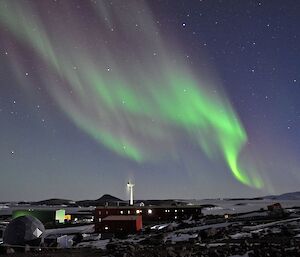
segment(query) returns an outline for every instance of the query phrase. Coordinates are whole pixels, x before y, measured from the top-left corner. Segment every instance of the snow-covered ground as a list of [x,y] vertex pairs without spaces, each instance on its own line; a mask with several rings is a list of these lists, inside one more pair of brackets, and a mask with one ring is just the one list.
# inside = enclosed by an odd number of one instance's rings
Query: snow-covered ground
[[300,221],[300,218],[291,218],[293,219],[288,219],[272,222],[267,223],[253,226],[245,226],[242,228],[246,231],[253,231],[262,229],[278,225],[286,223],[292,223],[290,222]]
[[213,224],[197,226],[194,227],[181,229],[177,230],[177,232],[184,233],[190,233],[197,232],[208,229],[213,228],[217,229],[218,228],[224,228],[229,226],[233,224],[238,224],[238,222],[225,222],[221,223]]
[[83,242],[80,243],[75,247],[79,248],[83,248],[87,247],[89,248],[104,249],[102,250],[106,249],[106,245],[108,244],[110,240],[108,239],[104,240],[99,240],[95,241]]
[[172,233],[171,233],[166,237],[165,237],[164,241],[172,241],[174,243],[178,242],[189,241],[190,239],[194,239],[198,237],[198,233],[188,234],[184,234],[176,233],[178,234]]
[[273,200],[269,199],[255,200],[226,200],[210,199],[205,200],[195,200],[189,202],[195,205],[214,205],[214,207],[203,208],[202,211],[204,215],[212,214],[213,215],[233,214],[250,212],[260,210],[261,208],[266,209],[268,205],[278,202],[282,205],[283,208],[291,208],[296,206],[300,206],[300,200]]
[[70,227],[54,229],[47,229],[45,233],[45,236],[56,235],[64,235],[71,234],[82,233],[80,234],[87,233],[93,233],[94,231],[94,225],[83,225],[85,226],[80,226]]

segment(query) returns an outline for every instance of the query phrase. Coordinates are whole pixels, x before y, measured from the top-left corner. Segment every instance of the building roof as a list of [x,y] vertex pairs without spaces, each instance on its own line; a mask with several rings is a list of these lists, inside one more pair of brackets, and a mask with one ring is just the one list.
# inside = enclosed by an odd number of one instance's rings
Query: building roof
[[142,217],[139,215],[111,215],[113,216],[108,216],[104,218],[103,217],[103,221],[130,221],[136,220]]

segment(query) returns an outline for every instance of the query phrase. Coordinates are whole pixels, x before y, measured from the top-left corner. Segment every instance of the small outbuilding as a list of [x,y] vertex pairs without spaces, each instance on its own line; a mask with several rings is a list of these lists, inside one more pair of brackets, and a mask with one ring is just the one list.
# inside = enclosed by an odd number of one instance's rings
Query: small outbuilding
[[281,205],[280,203],[274,203],[274,204],[267,206],[268,210],[270,216],[275,216],[280,217],[284,215],[284,210]]

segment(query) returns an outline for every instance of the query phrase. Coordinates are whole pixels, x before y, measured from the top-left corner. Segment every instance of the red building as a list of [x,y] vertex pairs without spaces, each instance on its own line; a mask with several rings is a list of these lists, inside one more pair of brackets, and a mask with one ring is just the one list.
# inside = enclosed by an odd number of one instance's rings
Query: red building
[[284,210],[281,205],[280,203],[274,203],[274,204],[267,206],[268,210],[270,216],[275,216],[280,217],[284,216]]
[[141,230],[142,228],[142,216],[140,215],[115,215],[113,216],[108,216],[104,218],[103,218],[102,222],[98,225],[98,232],[104,233],[121,234],[132,234],[137,232]]

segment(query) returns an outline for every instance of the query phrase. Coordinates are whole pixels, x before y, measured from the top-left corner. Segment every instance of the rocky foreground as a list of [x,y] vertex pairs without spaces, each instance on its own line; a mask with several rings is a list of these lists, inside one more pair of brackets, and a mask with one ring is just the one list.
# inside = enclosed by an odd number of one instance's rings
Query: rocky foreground
[[[92,257],[96,256],[125,257],[156,257],[167,257],[216,256],[268,256],[272,257],[287,256],[300,256],[300,239],[297,233],[300,224],[298,219],[289,219],[286,222],[260,228],[254,227],[253,228],[244,226],[240,223],[228,223],[206,229],[202,226],[168,230],[152,232],[148,234],[137,235],[126,239],[117,239],[93,241],[83,242],[78,245],[79,248],[65,249],[43,248],[40,250],[31,250],[27,252],[16,252],[11,254],[11,256],[45,256],[54,257],[61,256],[68,257],[87,256]],[[100,242],[105,243],[105,247],[101,249],[96,249]],[[1,254],[7,254],[7,251]]]
[[181,222],[175,222],[153,226],[148,226],[144,231],[139,234],[129,236],[121,238],[100,239],[99,235],[83,235],[80,240],[73,244],[70,249],[61,249],[59,245],[53,246],[45,245],[39,249],[15,249],[11,251],[6,247],[0,247],[0,255],[21,256],[42,256],[55,257],[59,256],[66,257],[73,256],[94,257],[98,256],[115,257],[190,257],[194,256],[205,257],[209,256],[216,257],[225,257],[229,256],[236,257],[241,256],[245,257],[250,256],[289,257],[300,256],[300,209],[296,209],[272,213],[264,211],[254,212],[237,216],[232,216],[204,217],[200,220],[192,220]]
[[212,256],[256,256],[269,256],[273,257],[286,256],[300,256],[300,251],[299,242],[297,242],[288,238],[282,238],[276,242],[256,240],[242,240],[234,242],[229,242],[222,245],[210,245],[190,243],[178,243],[175,245],[166,245],[162,244],[158,245],[148,245],[127,243],[121,244],[109,244],[107,250],[85,249],[46,250],[46,249],[40,252],[16,253],[10,256],[27,256],[68,257],[77,257],[81,256],[92,257],[100,256],[123,257],[171,257]]

